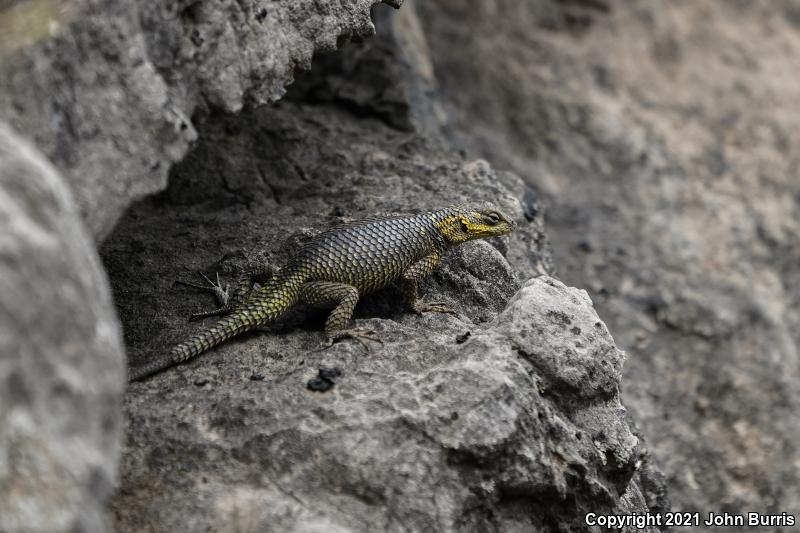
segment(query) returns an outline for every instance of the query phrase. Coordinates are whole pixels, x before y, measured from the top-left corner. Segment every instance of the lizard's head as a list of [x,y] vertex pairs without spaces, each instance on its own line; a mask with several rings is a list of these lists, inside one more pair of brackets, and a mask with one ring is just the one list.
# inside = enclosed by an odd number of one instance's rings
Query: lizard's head
[[514,221],[497,208],[490,206],[471,207],[467,206],[455,206],[446,209],[443,217],[437,221],[437,225],[449,243],[456,244],[470,240],[505,235],[510,233],[516,225]]

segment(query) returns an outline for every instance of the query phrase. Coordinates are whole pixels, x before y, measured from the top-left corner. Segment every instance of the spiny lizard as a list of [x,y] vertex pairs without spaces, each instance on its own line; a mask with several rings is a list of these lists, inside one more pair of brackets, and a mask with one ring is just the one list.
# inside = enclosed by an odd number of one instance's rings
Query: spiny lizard
[[[131,371],[129,381],[139,380],[196,356],[240,333],[272,322],[298,303],[306,303],[316,307],[333,308],[325,324],[326,347],[343,338],[378,340],[373,331],[360,328],[347,328],[357,302],[361,296],[402,280],[408,308],[417,313],[430,311],[452,313],[452,309],[441,303],[426,303],[417,298],[417,282],[431,273],[447,249],[465,241],[508,234],[516,226],[512,220],[494,207],[451,206],[443,209],[410,216],[373,217],[352,222],[323,232],[298,251],[285,267],[277,270],[265,265],[247,271],[240,277],[233,295],[229,299],[219,283],[204,287],[215,291],[223,303],[222,308],[194,316],[199,317],[226,314],[223,318],[187,341],[174,347],[165,359],[156,360]],[[261,288],[254,290],[254,284],[259,283]]]

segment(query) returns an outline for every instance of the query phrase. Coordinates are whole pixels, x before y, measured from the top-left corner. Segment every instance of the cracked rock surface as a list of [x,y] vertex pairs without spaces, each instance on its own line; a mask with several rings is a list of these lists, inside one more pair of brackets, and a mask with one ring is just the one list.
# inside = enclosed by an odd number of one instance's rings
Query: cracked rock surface
[[[385,342],[366,351],[357,343],[344,341],[318,352],[325,313],[298,311],[271,330],[242,335],[186,364],[130,386],[125,403],[130,426],[121,469],[121,487],[111,506],[117,530],[310,531],[469,531],[584,530],[583,515],[590,510],[642,511],[663,503],[659,476],[649,468],[645,447],[630,425],[617,393],[623,358],[585,293],[540,273],[551,268],[539,204],[517,176],[452,152],[435,139],[388,126],[383,115],[357,116],[351,107],[305,103],[301,89],[287,100],[240,115],[218,115],[201,126],[198,146],[173,172],[168,190],[131,208],[103,248],[134,366],[190,335],[201,325],[185,321],[188,314],[213,303],[210,296],[171,287],[173,279],[191,277],[196,269],[228,279],[253,252],[280,264],[290,250],[331,224],[367,214],[420,211],[467,200],[495,202],[523,224],[512,236],[468,243],[453,250],[422,289],[430,300],[443,300],[459,310],[458,316],[404,313],[398,291],[389,289],[364,299],[356,313],[356,325],[376,330]],[[335,385],[322,394],[306,387],[324,369],[337,369]]]
[[[28,137],[59,171],[72,194],[48,177],[56,174],[10,136],[3,157],[0,203],[9,214],[8,260],[2,311],[11,317],[0,364],[0,377],[9,384],[0,395],[0,488],[25,501],[0,498],[1,531],[109,531],[102,510],[119,472],[119,484],[109,509],[114,531],[597,531],[583,524],[585,513],[639,513],[667,508],[663,479],[651,463],[644,439],[623,407],[619,391],[624,358],[585,292],[555,280],[540,193],[514,173],[451,146],[445,106],[435,97],[440,77],[424,20],[408,8],[392,19],[387,8],[373,13],[383,32],[374,40],[316,60],[312,72],[283,95],[297,68],[309,68],[312,56],[373,34],[372,0],[338,2],[245,0],[156,2],[13,0],[0,4],[0,118]],[[190,313],[214,304],[209,296],[173,286],[174,279],[191,279],[197,269],[230,281],[243,264],[259,257],[281,264],[295,248],[329,225],[380,212],[413,212],[465,201],[492,201],[521,223],[511,237],[469,243],[454,250],[422,288],[427,296],[458,309],[458,316],[405,313],[393,288],[365,298],[356,313],[356,324],[377,330],[385,342],[367,351],[351,341],[317,352],[325,314],[299,309],[267,330],[241,336],[184,365],[129,387],[123,403],[127,429],[119,465],[121,368],[115,316],[108,303],[105,280],[77,213],[101,248],[131,365],[159,355],[203,326],[185,321]]]
[[[229,112],[239,111],[245,103],[256,104],[280,99],[296,68],[308,68],[314,52],[330,51],[352,39],[366,38],[374,33],[369,10],[378,0],[356,0],[347,2],[231,0],[209,2],[191,1],[85,1],[19,0],[0,5],[0,99],[0,117],[35,141],[37,146],[62,173],[70,184],[85,222],[98,241],[106,237],[130,202],[164,189],[169,168],[183,157],[197,135],[191,117],[218,110]],[[403,0],[390,0],[398,8]]]
[[[585,512],[640,512],[666,509],[665,483],[652,463],[663,466],[677,510],[780,513],[800,506],[798,446],[800,296],[797,80],[800,16],[797,2],[604,1],[411,1],[394,16],[374,0],[89,1],[7,0],[0,4],[0,285],[0,531],[108,531],[101,510],[114,482],[120,436],[121,352],[105,279],[90,239],[100,243],[132,364],[160,354],[201,326],[184,320],[192,312],[214,305],[209,296],[170,286],[200,270],[227,280],[255,256],[281,263],[289,252],[329,225],[378,212],[412,212],[466,200],[498,202],[522,224],[512,237],[471,243],[455,250],[425,285],[426,293],[459,309],[458,317],[404,314],[392,289],[364,299],[356,322],[380,331],[386,342],[368,353],[352,342],[316,353],[325,314],[298,310],[269,331],[247,334],[128,391],[124,405],[129,424],[112,512],[117,531],[403,531],[597,531],[582,524]],[[311,66],[315,67],[284,95],[297,70]]]
[[458,145],[520,175],[549,205],[547,224],[560,277],[570,284],[586,288],[628,357],[623,384],[624,400],[650,439],[656,461],[665,471],[675,509],[696,512],[757,512],[778,514],[800,509],[800,426],[796,423],[800,404],[800,218],[800,119],[796,104],[800,89],[796,75],[800,43],[798,2],[525,2],[502,0],[495,2],[416,2],[440,91],[444,133]]

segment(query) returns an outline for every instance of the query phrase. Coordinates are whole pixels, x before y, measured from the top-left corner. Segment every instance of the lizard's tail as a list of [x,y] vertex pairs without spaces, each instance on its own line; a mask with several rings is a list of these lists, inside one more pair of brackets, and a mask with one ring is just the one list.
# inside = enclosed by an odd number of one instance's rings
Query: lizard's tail
[[250,296],[248,301],[212,326],[204,330],[190,339],[172,348],[167,357],[151,362],[131,370],[128,381],[136,381],[188,360],[208,350],[226,340],[243,332],[276,319],[297,302],[300,296],[300,288],[305,278],[303,272],[291,273],[280,279],[274,279],[255,295]]
[[129,370],[128,375],[128,381],[131,382],[138,381],[157,373],[171,365],[165,361],[155,361]]
[[256,326],[261,322],[256,314],[247,309],[238,311],[221,319],[217,323],[186,341],[173,347],[166,358],[154,361],[131,370],[128,377],[129,382],[140,380],[170,367],[188,360],[208,350],[226,340]]

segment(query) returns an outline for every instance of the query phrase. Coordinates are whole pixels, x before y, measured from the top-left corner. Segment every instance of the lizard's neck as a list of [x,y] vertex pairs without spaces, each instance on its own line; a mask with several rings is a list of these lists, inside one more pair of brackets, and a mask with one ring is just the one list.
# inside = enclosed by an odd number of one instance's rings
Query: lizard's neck
[[468,240],[461,229],[459,220],[460,220],[458,211],[451,207],[449,207],[426,214],[433,223],[436,245],[439,252],[444,252],[445,250]]

